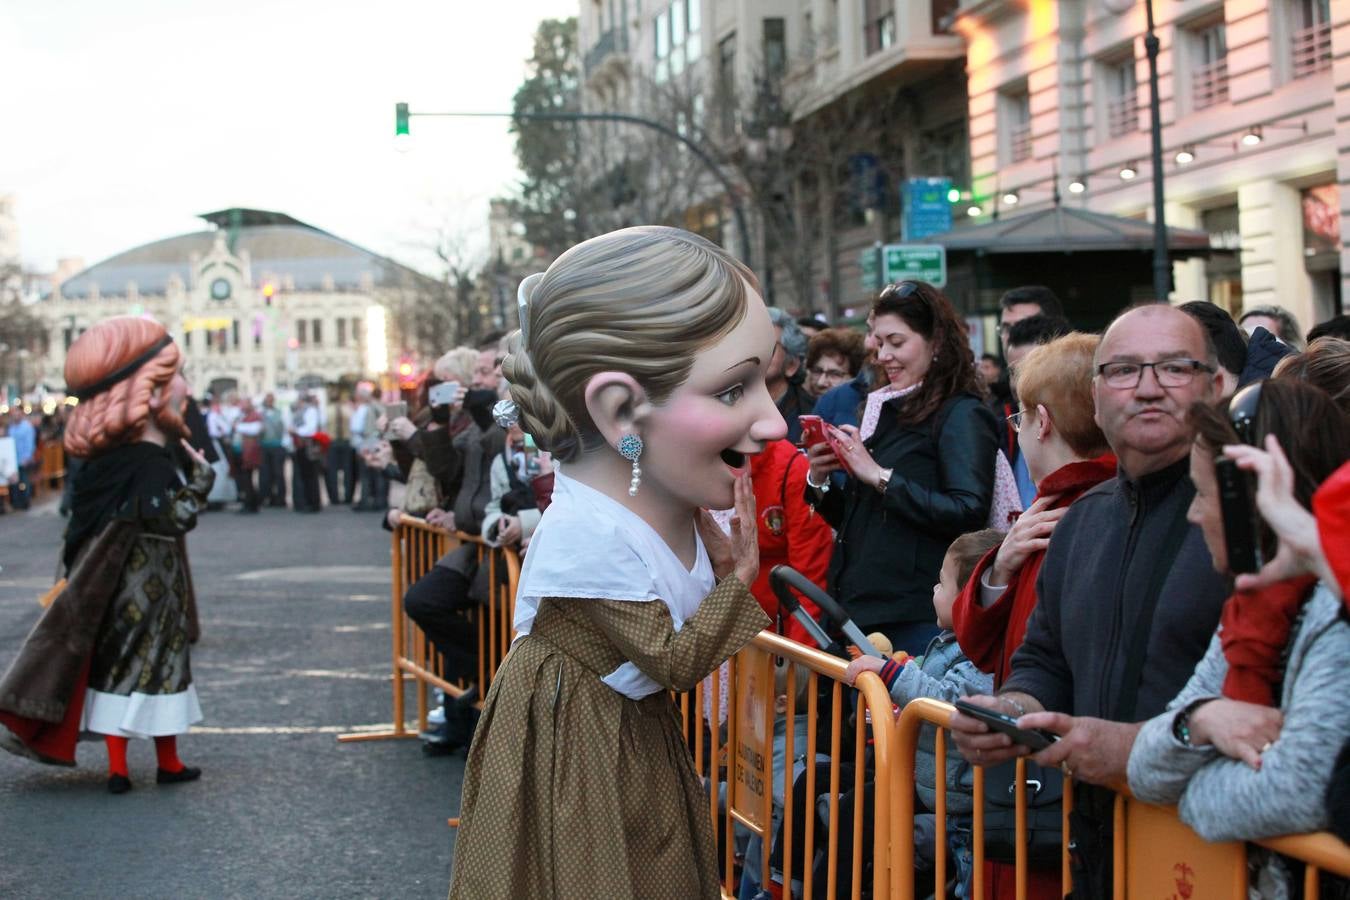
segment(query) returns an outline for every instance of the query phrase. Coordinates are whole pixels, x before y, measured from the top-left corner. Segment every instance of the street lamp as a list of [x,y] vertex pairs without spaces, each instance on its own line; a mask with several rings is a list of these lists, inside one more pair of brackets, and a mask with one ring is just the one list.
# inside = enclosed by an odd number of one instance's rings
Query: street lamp
[[592,113],[576,112],[501,113],[481,112],[411,112],[406,103],[396,103],[396,147],[401,140],[405,147],[411,139],[407,121],[412,117],[491,118],[508,118],[516,120],[555,121],[612,121],[638,125],[655,131],[684,145],[699,160],[721,185],[732,207],[741,244],[740,259],[748,267],[752,267],[748,227],[736,190],[716,162],[701,146],[664,123],[632,114],[605,112]]
[[1153,266],[1155,300],[1159,302],[1166,302],[1170,293],[1171,283],[1171,269],[1168,252],[1164,205],[1164,183],[1158,66],[1160,43],[1155,31],[1153,0],[1145,0],[1147,34],[1144,41],[1148,63],[1150,91],[1150,123],[1154,220],[1154,243]]

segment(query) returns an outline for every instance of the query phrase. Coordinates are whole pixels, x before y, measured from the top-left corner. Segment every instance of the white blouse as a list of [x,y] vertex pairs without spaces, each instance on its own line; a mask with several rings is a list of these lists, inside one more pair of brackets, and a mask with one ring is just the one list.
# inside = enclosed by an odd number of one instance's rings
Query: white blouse
[[[540,602],[545,597],[629,601],[662,601],[669,609],[676,632],[693,615],[716,584],[712,567],[701,538],[695,533],[698,557],[692,569],[687,569],[663,539],[642,518],[608,496],[565,475],[556,463],[553,497],[531,539],[522,570],[517,595],[514,625],[519,637],[529,633]],[[631,662],[625,662],[601,680],[612,689],[632,699],[641,699],[663,688]]]

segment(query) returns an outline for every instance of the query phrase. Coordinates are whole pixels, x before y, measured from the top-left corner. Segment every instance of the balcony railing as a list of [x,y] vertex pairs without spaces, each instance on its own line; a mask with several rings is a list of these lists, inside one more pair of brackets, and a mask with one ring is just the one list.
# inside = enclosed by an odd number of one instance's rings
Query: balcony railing
[[1192,81],[1192,90],[1193,106],[1196,111],[1227,101],[1229,96],[1227,62],[1225,57],[1196,68]]
[[1107,108],[1107,120],[1109,136],[1113,138],[1120,137],[1135,132],[1139,130],[1139,115],[1137,95],[1131,93],[1108,101]]
[[1330,22],[1323,22],[1295,32],[1292,38],[1292,60],[1293,76],[1296,80],[1330,68],[1332,59]]
[[588,77],[603,64],[610,55],[627,52],[627,39],[626,32],[619,28],[612,28],[603,33],[592,48],[585,55],[583,64],[585,72]]
[[1031,126],[1030,122],[1011,126],[1009,138],[1010,160],[1013,164],[1022,162],[1031,158],[1032,152],[1032,137]]

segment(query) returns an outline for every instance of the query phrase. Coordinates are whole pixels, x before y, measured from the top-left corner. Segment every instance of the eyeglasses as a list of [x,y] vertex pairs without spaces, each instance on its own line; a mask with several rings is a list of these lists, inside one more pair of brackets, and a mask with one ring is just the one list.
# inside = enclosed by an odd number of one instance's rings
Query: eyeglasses
[[822,378],[839,379],[850,377],[847,371],[835,369],[828,369],[817,366],[807,368],[808,374],[813,378],[818,379]]
[[1097,371],[1109,387],[1119,389],[1134,389],[1141,383],[1144,370],[1151,368],[1159,385],[1166,388],[1185,387],[1198,373],[1214,374],[1215,368],[1198,360],[1185,358],[1176,358],[1147,363],[1139,362],[1111,362],[1098,365]]
[[1019,408],[1017,411],[1006,417],[1014,432],[1020,432],[1020,428],[1025,411]]

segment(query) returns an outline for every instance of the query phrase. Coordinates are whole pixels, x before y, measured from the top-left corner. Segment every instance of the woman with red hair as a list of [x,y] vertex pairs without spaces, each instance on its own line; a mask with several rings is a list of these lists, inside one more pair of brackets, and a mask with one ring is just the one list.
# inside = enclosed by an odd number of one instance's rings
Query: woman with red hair
[[[160,784],[194,781],[202,771],[184,765],[177,756],[176,737],[202,718],[189,666],[189,645],[197,639],[198,629],[183,537],[193,526],[215,476],[207,462],[182,439],[189,433],[182,416],[188,388],[179,371],[182,355],[162,325],[139,317],[116,317],[93,326],[70,347],[65,368],[68,390],[79,400],[64,435],[66,453],[88,460],[76,479],[62,561],[67,580],[28,637],[0,684],[0,747],[45,763],[74,766],[76,741],[82,732],[103,735],[109,753],[109,791],[122,794],[131,788],[126,759],[130,737],[154,738]],[[176,444],[187,454],[192,470],[186,485],[174,453]]]

